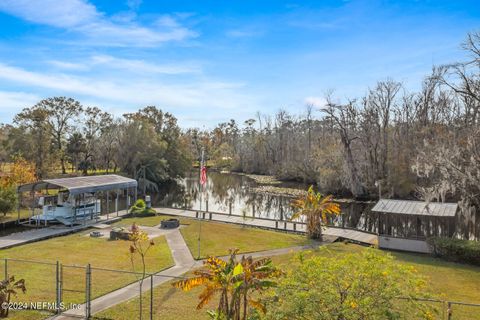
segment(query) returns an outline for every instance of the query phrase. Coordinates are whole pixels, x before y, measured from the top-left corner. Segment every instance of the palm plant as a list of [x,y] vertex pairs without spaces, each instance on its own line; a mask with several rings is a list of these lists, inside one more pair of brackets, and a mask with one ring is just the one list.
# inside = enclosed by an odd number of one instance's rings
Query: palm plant
[[[270,258],[263,258],[255,261],[251,256],[247,257],[243,256],[240,264],[237,265],[235,274],[232,280],[235,284],[236,289],[235,294],[237,298],[235,300],[237,304],[236,312],[237,318],[235,319],[240,319],[241,312],[243,312],[242,320],[246,320],[248,313],[248,305],[260,311],[265,312],[265,307],[259,300],[255,300],[252,296],[252,293],[257,292],[261,292],[276,285],[276,281],[271,280],[281,274],[281,272],[273,266]],[[241,307],[243,301],[243,311]]]
[[14,276],[11,276],[6,279],[0,282],[0,305],[5,307],[0,307],[0,318],[7,318],[9,313],[8,305],[12,296],[16,296],[17,292],[20,291],[24,293],[26,292],[25,280],[23,279],[16,281]]
[[334,215],[339,215],[341,211],[339,204],[333,201],[333,195],[323,196],[320,192],[316,192],[311,185],[305,196],[301,196],[293,201],[291,205],[297,210],[299,210],[292,215],[291,220],[298,219],[301,215],[306,218],[307,235],[313,239],[321,239],[322,235],[322,230],[324,226],[328,221],[328,217]]
[[238,320],[243,320],[247,319],[248,313],[248,306],[264,311],[264,307],[262,303],[257,300],[254,300],[251,296],[253,292],[260,292],[275,285],[275,283],[272,279],[281,273],[272,265],[270,259],[264,259],[254,260],[251,256],[247,257],[243,256],[241,261],[237,261],[237,255],[238,249],[230,250],[230,255],[227,261],[214,257],[210,257],[205,261],[202,269],[193,271],[194,277],[176,282],[172,285],[185,291],[189,291],[193,288],[204,285],[205,289],[199,294],[199,302],[197,306],[197,310],[202,308],[219,293],[220,297],[217,309],[209,312],[210,317],[217,319]]

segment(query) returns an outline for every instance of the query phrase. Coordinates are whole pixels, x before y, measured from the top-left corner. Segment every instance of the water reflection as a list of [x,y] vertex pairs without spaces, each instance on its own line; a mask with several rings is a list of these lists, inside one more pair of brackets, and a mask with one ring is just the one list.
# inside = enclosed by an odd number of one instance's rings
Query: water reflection
[[[288,197],[268,194],[253,193],[251,189],[257,185],[255,181],[243,175],[233,174],[224,174],[216,172],[209,172],[207,185],[204,193],[200,192],[199,176],[198,172],[191,172],[187,177],[170,186],[154,197],[154,202],[158,205],[197,210],[206,210],[208,201],[208,211],[251,217],[257,217],[281,220],[288,220],[294,212],[291,206],[292,197]],[[336,226],[359,229],[376,233],[378,223],[375,215],[369,212],[371,204],[360,202],[350,202],[341,204],[342,210],[342,215],[330,219],[329,224]],[[306,189],[306,185],[289,183],[289,186]]]

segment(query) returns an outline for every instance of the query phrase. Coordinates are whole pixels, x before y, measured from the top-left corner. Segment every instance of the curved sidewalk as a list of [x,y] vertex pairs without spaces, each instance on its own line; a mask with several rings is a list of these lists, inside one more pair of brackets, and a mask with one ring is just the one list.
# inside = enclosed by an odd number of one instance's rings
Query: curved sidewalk
[[[192,269],[199,267],[203,264],[203,260],[195,260],[178,228],[164,235],[171,251],[175,265],[154,275],[153,284],[154,288],[176,277],[180,277]],[[97,298],[91,301],[91,311],[92,315],[139,296],[139,288],[140,282],[136,282],[127,286]],[[321,243],[316,243],[312,245],[299,246],[262,251],[249,253],[245,253],[256,258],[261,257],[274,256],[309,249]],[[82,305],[80,309],[76,310],[68,310],[63,314],[51,317],[50,319],[60,320],[71,319],[76,319],[84,317],[85,313],[85,305]],[[143,289],[145,293],[151,288],[149,278],[144,280]]]

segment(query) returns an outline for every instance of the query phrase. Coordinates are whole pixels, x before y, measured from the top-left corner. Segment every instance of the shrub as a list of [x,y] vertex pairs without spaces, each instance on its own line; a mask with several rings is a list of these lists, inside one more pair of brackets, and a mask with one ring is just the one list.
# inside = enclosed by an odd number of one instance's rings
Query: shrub
[[[433,319],[438,311],[414,299],[429,297],[424,279],[418,275],[413,267],[397,263],[391,255],[382,253],[374,249],[367,249],[360,253],[345,254],[339,257],[331,256],[327,249],[321,248],[319,254],[301,252],[291,262],[284,278],[279,281],[278,286],[274,289],[267,307],[266,319],[270,320],[291,319],[306,319],[327,320],[334,319],[353,320],[364,319],[375,320],[398,319]],[[405,299],[399,300],[399,296]]]
[[155,210],[151,208],[147,208],[146,205],[145,201],[142,199],[138,199],[133,205],[130,209],[130,213],[132,216],[136,216],[140,217],[145,216],[152,216],[156,215],[156,211]]
[[17,196],[14,188],[12,187],[0,187],[0,212],[4,215],[14,210],[17,203]]
[[431,248],[434,255],[443,259],[450,261],[465,263],[476,265],[480,266],[480,243],[477,241],[464,240],[447,238],[433,237],[426,240]]

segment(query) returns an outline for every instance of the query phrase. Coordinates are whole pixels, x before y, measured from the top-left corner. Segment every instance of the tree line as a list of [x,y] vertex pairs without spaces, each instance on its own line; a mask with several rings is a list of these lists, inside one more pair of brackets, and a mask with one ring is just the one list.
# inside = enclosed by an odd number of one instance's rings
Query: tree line
[[218,124],[212,131],[189,130],[187,134],[196,154],[199,145],[204,146],[216,166],[249,173],[274,175],[281,179],[304,181],[317,184],[321,192],[348,195],[357,198],[377,198],[381,189],[384,197],[415,198],[444,201],[448,199],[459,200],[463,211],[472,214],[480,207],[480,32],[469,34],[462,46],[470,58],[465,61],[434,67],[431,73],[424,78],[420,90],[411,93],[402,83],[389,79],[380,81],[361,97],[340,102],[332,92],[326,95],[324,106],[307,105],[303,114],[294,115],[282,110],[273,115],[260,114],[241,125],[234,120]]
[[157,189],[160,182],[182,177],[191,164],[181,131],[174,116],[153,106],[148,106],[136,112],[125,114],[120,119],[96,107],[85,107],[79,101],[65,97],[55,97],[42,100],[33,106],[23,110],[15,116],[12,124],[3,125],[0,130],[1,147],[0,154],[2,163],[14,163],[16,158],[23,158],[34,166],[36,177],[40,179],[61,174],[79,174],[120,172],[139,179],[151,189]]

